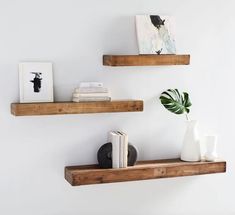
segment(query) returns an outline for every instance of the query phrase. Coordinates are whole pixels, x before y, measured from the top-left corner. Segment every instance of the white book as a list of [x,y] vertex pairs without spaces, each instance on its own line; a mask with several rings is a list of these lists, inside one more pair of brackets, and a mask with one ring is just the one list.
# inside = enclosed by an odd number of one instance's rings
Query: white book
[[120,159],[122,159],[122,166],[120,167],[126,168],[128,165],[128,136],[127,134],[123,132],[118,132],[121,133],[122,137],[121,138],[121,150],[122,156],[121,154]]
[[100,101],[109,102],[111,101],[111,98],[109,97],[89,97],[91,98],[86,97],[80,98],[82,97],[75,97],[71,99],[73,100],[71,101],[76,102],[94,102],[98,101],[96,102]]
[[124,153],[123,160],[124,158],[123,164],[124,162],[124,168],[128,167],[128,135],[124,133],[124,145],[123,149],[124,147],[123,155]]
[[81,82],[79,86],[82,88],[83,87],[103,87],[103,83],[99,82]]
[[116,169],[119,168],[119,152],[120,148],[119,150],[120,142],[120,136],[117,132],[113,131],[111,132],[110,133],[110,137],[112,145],[112,168]]
[[109,93],[73,93],[73,97],[78,97],[82,98],[83,97],[109,97]]
[[107,88],[99,87],[78,87],[80,88],[77,88],[73,91],[76,93],[107,93],[108,91],[108,89]]
[[124,138],[125,136],[121,133],[123,132],[118,132],[120,136],[120,140],[119,153],[119,166],[120,168],[124,168]]

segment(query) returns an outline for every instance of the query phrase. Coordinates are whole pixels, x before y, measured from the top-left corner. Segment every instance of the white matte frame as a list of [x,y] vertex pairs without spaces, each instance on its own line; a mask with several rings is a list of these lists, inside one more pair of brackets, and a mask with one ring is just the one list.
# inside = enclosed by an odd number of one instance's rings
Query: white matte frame
[[[52,63],[46,62],[21,62],[23,63],[19,63],[19,78],[20,98],[20,103],[32,103],[49,102],[53,102],[54,100],[53,87],[53,78]],[[32,83],[31,84],[28,76],[32,73],[30,72],[36,72],[34,71],[42,73],[42,92],[37,93],[33,92],[33,88]],[[31,85],[32,87],[32,92],[28,92],[31,91]]]

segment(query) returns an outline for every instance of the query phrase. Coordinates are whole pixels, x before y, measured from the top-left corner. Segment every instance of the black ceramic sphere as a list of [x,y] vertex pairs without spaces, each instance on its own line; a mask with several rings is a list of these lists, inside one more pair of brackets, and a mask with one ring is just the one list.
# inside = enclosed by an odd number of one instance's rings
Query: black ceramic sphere
[[[100,168],[112,168],[112,144],[113,143],[109,142],[100,147],[97,153],[97,157]],[[137,158],[137,151],[135,147],[133,145],[129,144],[128,145],[128,166],[134,166],[136,162]]]

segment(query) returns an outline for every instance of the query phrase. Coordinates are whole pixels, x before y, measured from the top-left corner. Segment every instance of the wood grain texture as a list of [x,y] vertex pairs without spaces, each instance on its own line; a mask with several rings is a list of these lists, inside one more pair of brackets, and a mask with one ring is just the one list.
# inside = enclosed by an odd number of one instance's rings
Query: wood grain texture
[[166,65],[189,65],[190,61],[190,55],[104,55],[103,58],[103,65],[108,66],[147,66]]
[[143,111],[143,101],[141,100],[125,100],[121,101],[101,102],[82,102],[78,103],[72,102],[67,102],[45,103],[12,103],[11,106],[11,113],[16,116],[24,116],[45,115],[68,114],[78,114],[95,113],[99,113],[122,112],[130,112]]
[[184,162],[179,159],[169,159],[167,160],[160,160],[144,161],[138,162],[136,166],[119,169],[99,169],[98,165],[93,165],[75,166],[65,167],[65,179],[73,186],[86,185],[93,184],[108,183],[130,181],[142,180],[164,178],[184,176],[189,176],[206,174],[219,173],[226,172],[226,161],[206,162]]

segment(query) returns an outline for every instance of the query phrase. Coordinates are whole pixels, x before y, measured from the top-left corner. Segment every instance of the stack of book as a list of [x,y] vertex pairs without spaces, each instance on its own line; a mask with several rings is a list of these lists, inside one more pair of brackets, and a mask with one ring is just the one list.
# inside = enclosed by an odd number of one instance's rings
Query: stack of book
[[73,95],[73,102],[86,102],[103,101],[111,101],[111,98],[109,94],[108,89],[103,87],[103,83],[95,82],[83,82],[81,83],[80,83],[79,87],[74,90]]
[[126,168],[128,165],[128,135],[122,132],[118,131],[111,131],[109,134],[110,141],[112,144],[112,168],[116,168],[114,169],[121,168]]

